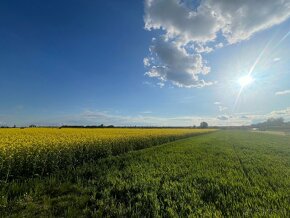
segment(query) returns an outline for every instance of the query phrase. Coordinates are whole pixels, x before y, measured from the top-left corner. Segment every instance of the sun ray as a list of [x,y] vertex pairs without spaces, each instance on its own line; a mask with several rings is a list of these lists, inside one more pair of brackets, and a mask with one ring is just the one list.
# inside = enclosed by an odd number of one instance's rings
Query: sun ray
[[272,39],[268,41],[268,42],[262,50],[258,56],[254,63],[250,69],[248,73],[248,76],[250,76],[256,67],[257,65],[260,61],[264,54],[266,50],[269,46],[272,40]]
[[[245,77],[253,78],[251,76],[254,70],[262,58],[264,56],[265,52],[271,43],[273,39],[274,38],[271,38],[264,47],[259,54],[256,59],[254,63],[251,67],[248,73]],[[243,91],[244,87],[242,84],[241,87],[236,98],[233,109],[235,111],[237,105],[240,97]]]
[[276,45],[275,45],[273,50],[274,50],[278,47],[279,47],[282,42],[290,35],[290,29],[279,41]]

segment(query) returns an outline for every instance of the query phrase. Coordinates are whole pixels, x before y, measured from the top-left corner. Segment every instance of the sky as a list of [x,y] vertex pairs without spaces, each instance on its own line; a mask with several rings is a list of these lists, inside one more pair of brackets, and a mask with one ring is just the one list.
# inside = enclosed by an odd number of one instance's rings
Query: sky
[[245,0],[241,1],[213,0],[86,0],[39,1],[35,0],[22,1],[21,0],[0,1],[0,126],[7,125],[89,125],[110,124],[124,126],[193,126],[205,121],[212,125],[247,125],[263,121],[271,117],[283,117],[286,121],[290,120],[290,0]]

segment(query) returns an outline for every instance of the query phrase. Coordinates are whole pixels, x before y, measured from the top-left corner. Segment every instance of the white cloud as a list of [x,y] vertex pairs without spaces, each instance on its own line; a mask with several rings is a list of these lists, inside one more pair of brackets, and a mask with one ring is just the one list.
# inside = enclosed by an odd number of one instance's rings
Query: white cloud
[[278,91],[274,94],[277,95],[285,95],[290,94],[290,90],[285,90],[283,91]]
[[243,114],[241,117],[241,114],[228,115],[224,114],[217,117],[209,116],[185,116],[165,117],[153,116],[149,113],[141,113],[141,115],[133,116],[129,116],[99,111],[85,111],[79,115],[75,116],[64,123],[71,123],[75,124],[81,120],[81,123],[98,124],[102,123],[106,125],[111,125],[109,124],[124,126],[133,126],[137,125],[144,126],[191,126],[195,125],[198,126],[200,122],[204,121],[208,122],[210,126],[221,126],[230,125],[234,126],[245,125],[251,125],[254,121],[258,120],[261,122],[266,120],[271,117],[280,117],[282,113],[289,115],[285,116],[286,121],[290,116],[290,108],[284,110],[278,111],[274,111],[270,113],[266,114],[259,114],[255,115],[251,114]]
[[[143,65],[151,69],[145,74],[151,77],[156,77],[164,81],[170,80],[176,85],[180,87],[200,87],[212,84],[206,82],[198,77],[199,74],[208,74],[210,71],[210,67],[206,65],[206,61],[202,58],[201,54],[211,52],[215,49],[223,47],[223,43],[219,41],[215,41],[218,34],[226,42],[230,44],[249,39],[255,33],[266,29],[281,23],[290,17],[290,0],[214,0],[201,0],[197,7],[192,1],[184,0],[145,0],[145,13],[144,20],[146,30],[162,30],[164,34],[159,40],[153,40],[150,65],[146,58]],[[194,44],[193,49],[187,48],[188,44]],[[206,44],[210,42],[211,48]]]
[[228,109],[228,107],[224,106],[223,105],[221,102],[214,102],[214,106],[215,104],[217,106],[219,111],[222,112]]
[[209,53],[213,51],[213,48],[206,46],[203,45],[199,43],[195,45],[194,48],[197,53]]
[[148,86],[152,86],[153,87],[154,86],[151,82],[147,81],[143,81],[142,84]]
[[219,43],[215,45],[215,48],[222,48],[224,46],[223,43]]
[[206,41],[215,39],[217,33],[222,25],[224,21],[220,17],[216,15],[214,11],[207,7],[201,6],[197,8],[197,11],[192,10],[184,4],[181,4],[179,0],[145,0],[145,28],[149,30],[156,29],[162,29],[166,31],[167,37],[171,38],[177,36],[181,37],[185,40],[201,41]]
[[278,57],[277,57],[273,59],[273,62],[279,62],[281,59]]
[[224,106],[220,105],[219,104],[219,108],[218,106],[220,112],[227,110],[228,108]]
[[229,120],[229,117],[226,115],[221,115],[217,117],[217,119],[222,120]]
[[240,116],[240,118],[244,119],[248,119],[249,117],[245,115],[241,115],[243,116]]
[[198,77],[201,75],[205,75],[209,73],[210,69],[211,68],[207,67],[205,62],[200,54],[191,54],[187,52],[185,48],[180,47],[176,42],[170,42],[163,39],[153,39],[153,44],[150,48],[151,53],[153,57],[155,57],[154,61],[149,64],[153,67],[149,68],[149,71],[144,74],[150,77],[155,77],[162,81],[172,81],[176,86],[183,87],[201,87],[213,84],[210,82],[206,82]]
[[231,43],[247,39],[255,33],[268,28],[274,25],[279,24],[289,18],[290,14],[290,0],[242,0],[244,1],[238,0],[201,0],[199,5],[194,8],[190,8],[190,3],[185,4],[178,0],[145,0],[145,15],[144,19],[145,23],[145,28],[149,30],[156,29],[161,29],[165,30],[167,37],[172,38],[174,35],[188,41],[193,41],[206,42],[215,39],[218,32],[220,31],[227,41]]
[[[99,124],[103,123],[105,125],[114,124],[112,125],[129,126],[136,126],[134,125],[141,126],[191,126],[195,125],[198,126],[202,121],[206,121],[212,126],[237,125],[247,125],[251,124],[251,119],[242,119],[238,116],[231,116],[225,115],[217,117],[217,118],[209,116],[185,116],[167,117],[163,117],[153,116],[149,114],[145,114],[136,116],[116,115],[105,112],[95,111],[86,111],[80,114],[78,120],[82,120],[82,123]],[[229,120],[229,122],[225,123],[224,120]],[[74,124],[77,122],[71,122]]]
[[161,88],[162,88],[166,85],[162,82],[158,82],[157,85]]
[[224,35],[228,42],[233,43],[247,39],[251,37],[255,33],[273,26],[282,22],[289,18],[290,14],[290,0],[254,0],[234,0],[230,1],[226,0],[203,0],[204,7],[208,7],[212,9],[215,13],[222,17],[221,19],[224,20],[223,24],[225,25],[221,26],[222,35]]
[[287,108],[273,111],[269,113],[261,114],[241,113],[243,114],[225,114],[218,116],[197,116],[193,115],[189,116],[175,116],[167,117],[153,116],[150,111],[139,112],[140,115],[132,116],[123,115],[119,112],[117,113],[102,111],[86,110],[81,113],[61,116],[52,117],[46,120],[37,120],[27,117],[22,123],[18,123],[19,119],[14,116],[0,116],[2,125],[28,125],[32,124],[57,126],[62,125],[98,125],[102,124],[106,125],[125,126],[191,126],[195,125],[198,126],[202,121],[206,121],[212,126],[224,126],[228,125],[233,126],[250,125],[254,123],[266,121],[269,118],[274,118],[283,117],[286,121],[290,121],[290,107]]
[[280,110],[272,111],[269,116],[270,117],[284,117],[285,119],[290,118],[290,107],[288,107],[288,108]]
[[149,67],[150,67],[150,62],[149,58],[144,58],[143,61],[144,66]]

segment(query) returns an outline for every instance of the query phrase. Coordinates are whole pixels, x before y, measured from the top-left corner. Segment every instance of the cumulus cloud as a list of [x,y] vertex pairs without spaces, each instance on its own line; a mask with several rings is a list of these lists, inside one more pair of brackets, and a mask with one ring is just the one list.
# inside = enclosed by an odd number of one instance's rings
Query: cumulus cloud
[[[144,14],[145,29],[150,30],[162,30],[163,35],[154,40],[151,49],[150,58],[144,59],[144,65],[149,69],[146,75],[150,77],[155,77],[163,81],[171,81],[176,85],[180,87],[200,87],[213,84],[205,81],[198,76],[201,74],[209,74],[210,68],[202,56],[203,53],[208,53],[224,46],[224,42],[216,41],[218,34],[226,44],[232,44],[240,41],[249,39],[254,33],[261,31],[281,23],[290,17],[290,0],[242,0],[202,0],[197,2],[186,0],[145,0],[145,16]],[[211,42],[211,46],[207,45]]]
[[194,47],[195,51],[198,53],[209,53],[213,51],[213,48],[206,46],[201,45],[203,44],[196,44]]
[[287,108],[282,110],[278,110],[274,111],[271,112],[269,117],[276,117],[274,118],[282,116],[288,118],[290,117],[290,107]]
[[228,120],[230,118],[226,115],[221,115],[217,117],[217,119],[222,120]]
[[183,38],[184,40],[206,42],[215,39],[218,32],[221,31],[224,37],[231,43],[247,39],[257,32],[268,28],[284,21],[290,16],[290,4],[289,0],[242,0],[244,1],[238,0],[201,0],[199,5],[194,8],[190,8],[190,3],[185,4],[178,0],[145,0],[145,28],[149,30],[156,29],[161,29],[165,30],[168,37],[173,37],[178,36]]
[[283,91],[278,91],[274,94],[277,95],[285,95],[290,94],[290,90],[285,90]]
[[145,0],[145,28],[149,30],[156,29],[165,29],[167,37],[171,38],[177,36],[182,37],[183,40],[206,41],[215,39],[217,33],[222,25],[224,21],[210,8],[202,5],[197,8],[196,11],[192,10],[184,4],[183,4],[178,0]]
[[154,39],[150,51],[154,59],[151,59],[150,66],[152,66],[146,74],[147,76],[151,77],[155,77],[162,81],[170,80],[176,85],[180,87],[201,87],[207,85],[213,84],[205,81],[199,78],[199,75],[205,75],[209,73],[210,69],[205,62],[200,54],[189,54],[186,49],[181,47],[175,42],[166,41],[165,39]]
[[224,37],[226,38],[228,42],[233,43],[247,39],[251,37],[255,33],[273,26],[282,22],[289,18],[290,14],[290,0],[254,0],[234,0],[230,1],[226,0],[204,0],[202,6],[211,8],[224,22],[222,22],[223,25],[219,27]]

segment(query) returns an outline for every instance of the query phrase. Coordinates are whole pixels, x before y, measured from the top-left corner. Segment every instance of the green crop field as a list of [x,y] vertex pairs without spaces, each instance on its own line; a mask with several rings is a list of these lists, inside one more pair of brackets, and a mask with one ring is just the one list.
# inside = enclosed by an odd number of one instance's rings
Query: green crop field
[[275,135],[242,131],[218,131],[212,133],[200,135],[137,151],[133,151],[117,156],[111,156],[80,165],[72,169],[59,170],[49,176],[38,178],[25,178],[1,183],[0,198],[0,216],[21,217],[133,217],[228,217],[290,217],[290,136]]

